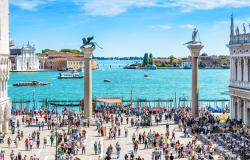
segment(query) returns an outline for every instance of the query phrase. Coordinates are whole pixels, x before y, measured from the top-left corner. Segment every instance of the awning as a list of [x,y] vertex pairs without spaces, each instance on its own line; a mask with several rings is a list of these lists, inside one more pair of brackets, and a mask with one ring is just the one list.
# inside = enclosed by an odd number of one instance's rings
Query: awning
[[94,101],[98,102],[107,103],[118,104],[122,104],[122,99],[120,98],[96,98],[96,100]]

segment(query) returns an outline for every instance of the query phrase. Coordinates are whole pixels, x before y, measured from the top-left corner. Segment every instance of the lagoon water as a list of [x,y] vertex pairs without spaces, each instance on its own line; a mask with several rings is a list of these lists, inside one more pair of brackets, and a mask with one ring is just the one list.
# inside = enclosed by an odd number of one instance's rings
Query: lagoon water
[[[133,63],[133,61],[109,60],[98,61],[100,69],[93,71],[93,97],[121,97],[128,100],[130,97],[131,87],[133,91],[133,98],[162,99],[174,98],[175,91],[178,99],[180,97],[191,98],[191,70],[177,69],[140,70],[127,70],[122,68],[126,65]],[[9,96],[13,99],[33,99],[33,93],[36,99],[40,99],[47,98],[53,100],[80,100],[83,96],[83,79],[60,80],[56,78],[60,72],[33,72],[29,73],[11,73],[9,83]],[[229,69],[199,69],[199,77],[200,99],[229,99],[229,96],[223,92],[228,91],[229,77]],[[31,87],[13,87],[13,83],[24,81],[35,81],[49,82],[49,86]],[[105,83],[103,79],[108,79],[112,83]],[[149,77],[145,78],[145,74],[149,74]]]

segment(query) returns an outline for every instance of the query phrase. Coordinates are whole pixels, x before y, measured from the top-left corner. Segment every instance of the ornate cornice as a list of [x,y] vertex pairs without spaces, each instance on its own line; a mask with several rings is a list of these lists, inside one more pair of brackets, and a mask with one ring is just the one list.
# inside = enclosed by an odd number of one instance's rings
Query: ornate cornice
[[229,86],[229,91],[231,96],[240,97],[246,99],[248,99],[250,102],[250,89],[246,89],[240,88]]

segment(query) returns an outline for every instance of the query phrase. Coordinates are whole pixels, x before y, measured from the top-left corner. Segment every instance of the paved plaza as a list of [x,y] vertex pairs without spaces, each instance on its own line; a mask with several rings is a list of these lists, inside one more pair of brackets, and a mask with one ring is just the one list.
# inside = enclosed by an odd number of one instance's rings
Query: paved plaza
[[[183,144],[187,144],[193,138],[184,138],[184,134],[178,127],[178,125],[174,125],[173,122],[168,122],[164,120],[157,125],[155,123],[153,126],[146,128],[140,128],[136,131],[136,127],[132,127],[123,123],[120,128],[121,128],[121,136],[111,140],[108,137],[108,135],[103,137],[99,136],[95,126],[86,127],[85,130],[87,131],[85,143],[86,143],[86,151],[85,155],[82,155],[80,150],[77,157],[83,160],[95,160],[102,159],[105,155],[107,147],[111,144],[114,148],[113,150],[112,159],[116,159],[115,143],[116,145],[117,141],[121,146],[121,150],[120,159],[124,159],[124,155],[133,152],[132,134],[135,133],[137,137],[141,132],[141,135],[144,131],[148,132],[151,130],[157,132],[161,134],[165,134],[166,128],[166,124],[169,123],[170,134],[174,130],[175,132],[176,140],[178,140]],[[55,142],[51,148],[50,144],[50,139],[49,141],[51,130],[47,130],[47,126],[45,126],[43,131],[40,131],[40,137],[41,141],[40,148],[36,148],[36,145],[33,145],[33,149],[28,151],[25,150],[25,144],[24,140],[31,135],[33,131],[37,131],[38,127],[34,125],[29,126],[31,127],[26,127],[26,125],[21,124],[20,130],[24,131],[24,137],[18,144],[18,149],[14,143],[14,139],[16,138],[16,134],[10,134],[5,137],[5,143],[0,145],[1,150],[4,150],[6,159],[10,159],[11,150],[14,150],[15,155],[17,155],[19,151],[22,155],[22,157],[26,154],[28,158],[35,155],[37,157],[41,160],[54,160],[56,148],[55,149]],[[138,153],[134,156],[136,157],[140,156],[146,160],[152,160],[152,152],[155,150],[152,148],[148,149],[144,149],[144,144],[139,144]],[[95,141],[99,142],[100,141],[102,145],[102,151],[100,155],[95,155],[94,150],[94,143]],[[12,141],[9,149],[6,142],[9,135]],[[46,147],[43,146],[43,141],[44,137],[47,137],[47,142],[48,142]],[[128,129],[128,137],[125,137],[124,129],[126,126]],[[109,122],[108,124],[104,124],[107,128],[111,128],[111,124]],[[19,118],[21,123],[21,118],[19,115],[18,119]],[[63,129],[67,130],[67,127],[63,128]]]

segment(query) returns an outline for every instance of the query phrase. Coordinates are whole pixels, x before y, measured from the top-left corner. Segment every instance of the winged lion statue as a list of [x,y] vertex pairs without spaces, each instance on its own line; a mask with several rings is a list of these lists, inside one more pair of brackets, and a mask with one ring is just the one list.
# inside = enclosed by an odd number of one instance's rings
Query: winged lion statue
[[94,37],[93,36],[91,37],[84,38],[82,39],[83,43],[84,44],[80,47],[82,48],[94,48],[95,50],[96,46],[100,48],[100,49],[104,49],[103,48],[99,46],[96,42],[93,42]]

